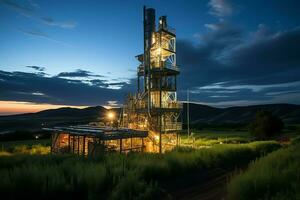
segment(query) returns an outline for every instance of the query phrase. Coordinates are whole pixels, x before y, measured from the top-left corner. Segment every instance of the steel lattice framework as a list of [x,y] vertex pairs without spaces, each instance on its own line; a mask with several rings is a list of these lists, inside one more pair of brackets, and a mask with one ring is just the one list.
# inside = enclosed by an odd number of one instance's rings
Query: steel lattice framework
[[144,53],[136,56],[140,64],[137,69],[137,76],[138,86],[136,95],[129,95],[123,107],[122,120],[122,126],[132,129],[147,130],[149,134],[145,141],[145,151],[152,152],[164,152],[175,147],[178,143],[178,134],[182,129],[182,124],[180,120],[180,114],[183,106],[177,100],[177,77],[179,74],[179,69],[176,63],[176,35],[175,30],[168,26],[166,16],[160,16],[158,27],[156,30],[155,15],[155,9],[144,7]]

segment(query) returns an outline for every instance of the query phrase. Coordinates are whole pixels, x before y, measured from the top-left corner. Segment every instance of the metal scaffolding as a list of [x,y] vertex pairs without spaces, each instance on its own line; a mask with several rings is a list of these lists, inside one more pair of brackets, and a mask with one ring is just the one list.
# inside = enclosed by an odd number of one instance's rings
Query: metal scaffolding
[[132,129],[144,130],[148,130],[148,136],[145,140],[144,144],[145,151],[150,152],[157,152],[161,153],[171,149],[178,144],[178,134],[182,129],[182,124],[179,118],[183,106],[177,100],[177,77],[179,74],[179,69],[176,63],[176,35],[175,30],[167,25],[167,16],[160,16],[158,27],[156,30],[155,15],[155,9],[144,7],[144,53],[135,57],[140,63],[137,69],[137,93],[134,95],[129,95],[123,107],[122,120],[122,126]]
[[85,125],[78,125],[76,126],[59,127],[49,128],[44,128],[44,129],[52,132],[51,142],[52,140],[51,149],[51,153],[70,153],[79,155],[86,156],[94,157],[99,156],[105,152],[114,151],[124,153],[135,151],[143,152],[144,148],[144,138],[146,138],[148,134],[147,131],[128,129],[120,128],[104,127]]

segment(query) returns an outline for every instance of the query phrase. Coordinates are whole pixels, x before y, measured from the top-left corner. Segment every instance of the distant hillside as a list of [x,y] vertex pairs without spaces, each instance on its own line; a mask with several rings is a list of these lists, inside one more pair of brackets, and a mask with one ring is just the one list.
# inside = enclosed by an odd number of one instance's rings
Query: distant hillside
[[[217,108],[199,104],[194,104],[190,103],[190,120],[191,124],[210,124],[214,125],[223,124],[246,124],[253,120],[257,111],[260,110],[269,110],[275,115],[279,117],[287,124],[300,124],[300,105],[284,104],[278,104],[260,105],[239,107],[221,108]],[[85,124],[91,122],[100,121],[108,110],[101,106],[97,106],[95,107],[90,107],[82,109],[72,108],[63,108],[47,110],[35,113],[6,116],[0,116],[0,132],[8,130],[29,129],[39,129],[43,127],[48,127],[60,125]],[[182,118],[185,124],[186,122],[186,103],[184,106],[182,113]],[[116,113],[121,109],[115,109]]]
[[[253,120],[255,116],[257,111],[262,110],[267,110],[271,112],[275,115],[282,119],[286,124],[291,124],[300,123],[300,105],[286,104],[274,104],[260,105],[237,107],[221,108],[217,108],[199,104],[191,104],[189,105],[190,109],[190,119],[191,123],[207,123],[207,124],[242,123],[243,124],[248,123]],[[186,123],[186,104],[184,104],[183,115],[183,119]]]
[[43,127],[48,127],[60,125],[84,124],[91,122],[97,121],[101,120],[104,116],[107,109],[101,106],[97,106],[95,107],[90,107],[82,109],[73,108],[67,107],[63,108],[46,110],[35,113],[22,114],[7,116],[0,116],[0,132],[7,130],[30,129],[40,129]]

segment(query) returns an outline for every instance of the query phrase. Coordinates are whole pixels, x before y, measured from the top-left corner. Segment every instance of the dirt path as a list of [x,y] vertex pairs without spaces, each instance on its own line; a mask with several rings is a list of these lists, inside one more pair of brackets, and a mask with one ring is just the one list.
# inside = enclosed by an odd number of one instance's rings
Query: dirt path
[[[177,181],[168,184],[167,189],[166,189],[172,198],[173,199],[182,199],[195,200],[199,199],[204,200],[220,200],[225,199],[226,195],[226,185],[234,170],[226,171],[222,169],[215,169],[203,174],[203,172],[191,174],[184,178],[180,177]],[[182,182],[188,182],[189,184],[178,183],[178,180]]]

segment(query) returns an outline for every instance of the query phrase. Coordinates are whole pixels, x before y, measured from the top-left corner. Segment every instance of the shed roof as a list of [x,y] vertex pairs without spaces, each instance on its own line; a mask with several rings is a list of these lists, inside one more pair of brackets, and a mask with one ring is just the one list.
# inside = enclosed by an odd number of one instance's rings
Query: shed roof
[[59,132],[64,133],[62,132],[68,133],[72,135],[75,135],[90,136],[99,138],[103,140],[114,140],[118,139],[137,138],[144,138],[148,136],[148,131],[131,129],[125,128],[114,128],[108,127],[102,126],[104,127],[85,125],[79,125],[77,126],[65,126],[50,128],[44,128],[44,130],[52,131],[55,132]]

